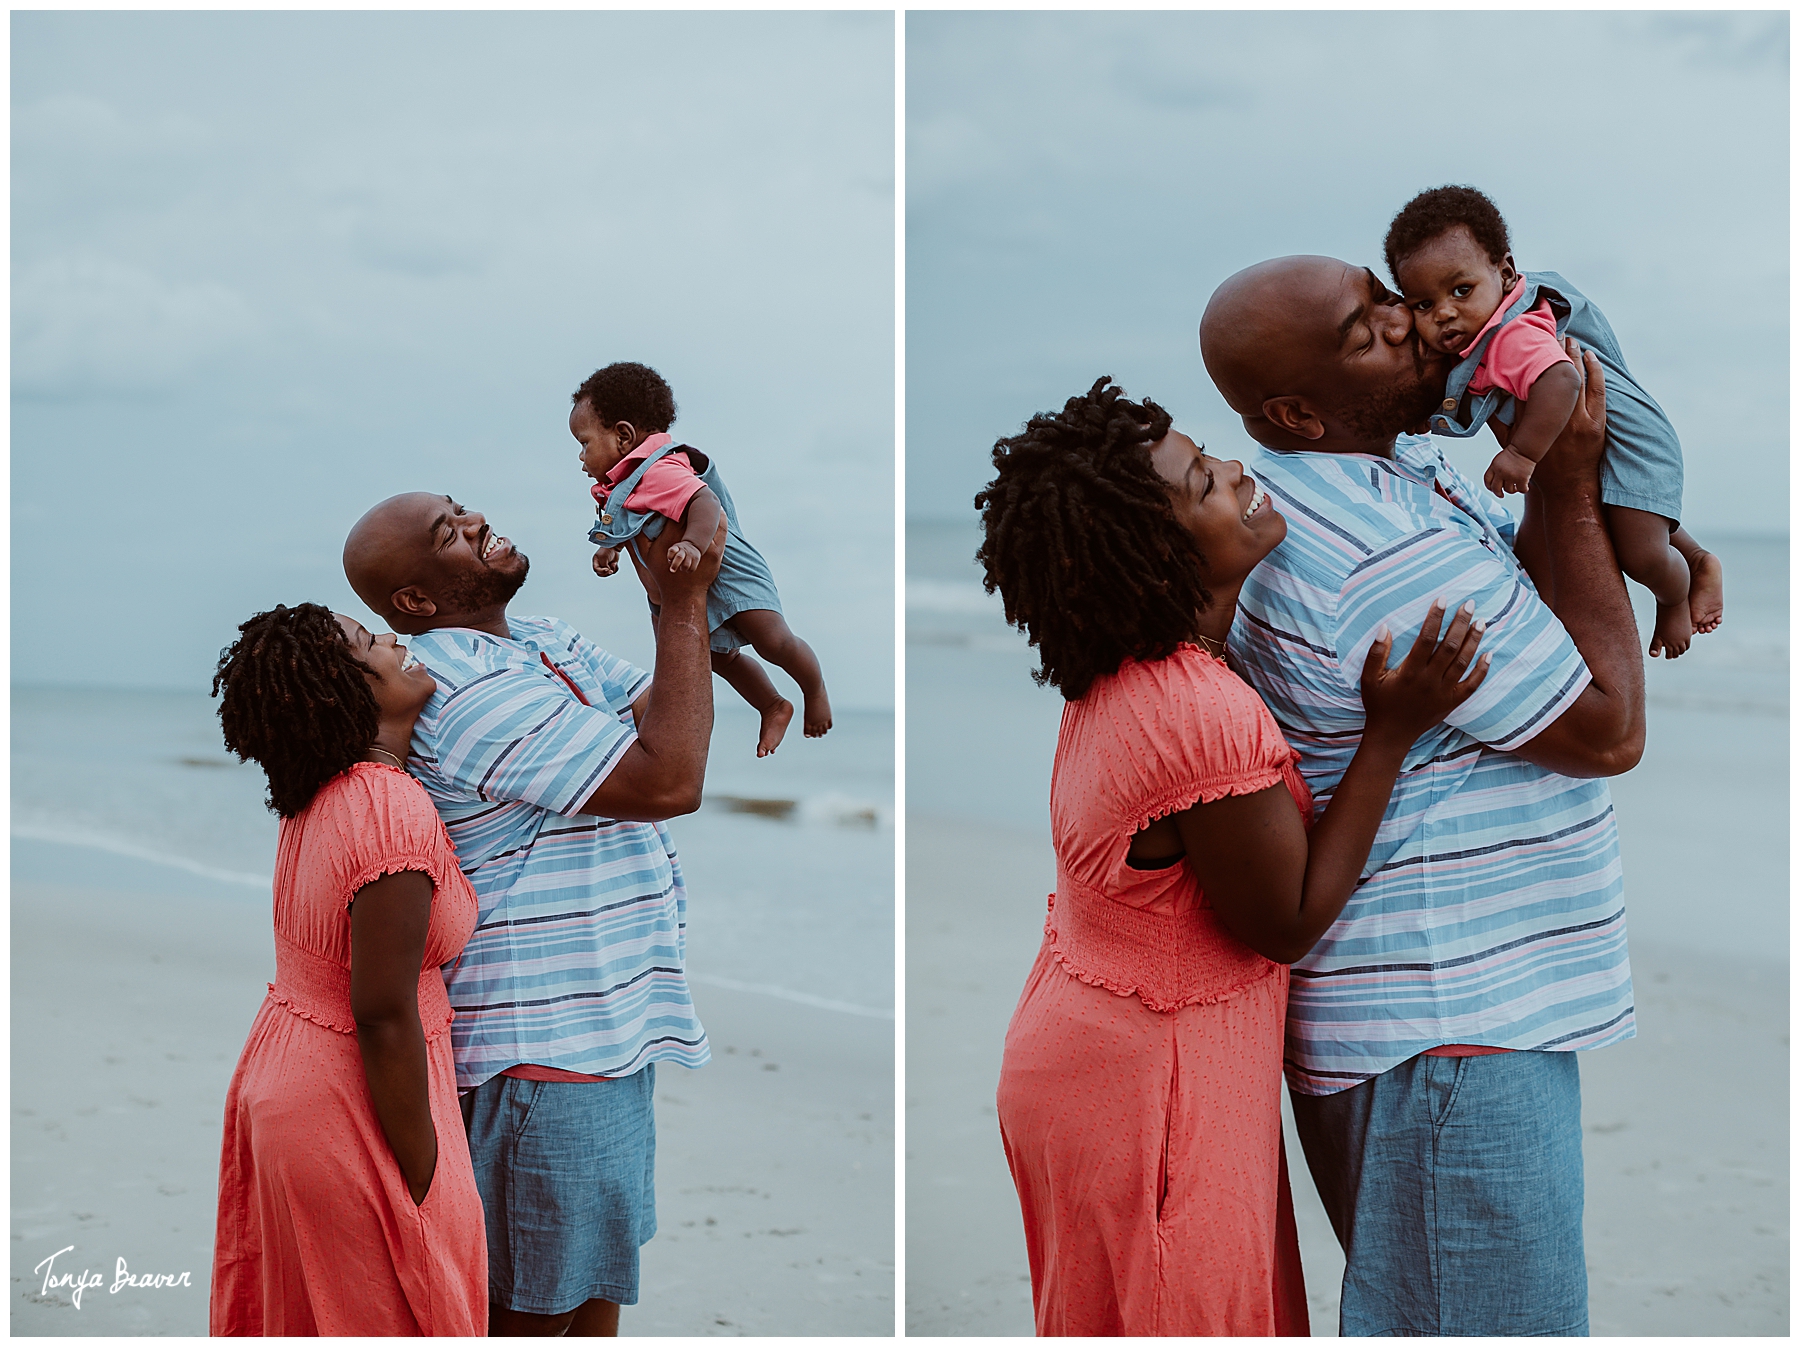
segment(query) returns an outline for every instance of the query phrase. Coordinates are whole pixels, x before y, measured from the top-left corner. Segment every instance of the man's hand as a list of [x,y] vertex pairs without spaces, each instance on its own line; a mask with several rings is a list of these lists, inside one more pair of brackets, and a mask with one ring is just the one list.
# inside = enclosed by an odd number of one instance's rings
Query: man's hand
[[596,576],[603,578],[608,577],[616,573],[619,567],[619,552],[617,548],[609,547],[599,547],[595,552],[591,563]]
[[1604,451],[1606,416],[1604,375],[1600,361],[1593,352],[1583,350],[1573,338],[1564,338],[1564,348],[1574,361],[1580,380],[1574,409],[1564,427],[1540,462],[1534,480],[1552,493],[1592,486],[1597,492],[1599,468]]
[[[702,553],[694,542],[672,536],[676,530],[667,526],[647,548],[646,567],[651,575],[665,577],[657,584],[661,594],[651,598],[662,607],[678,604],[684,596],[702,596],[717,575],[728,531],[727,522],[721,511],[716,530],[710,545]],[[695,548],[696,560],[692,567],[682,568],[671,563],[683,547]]]
[[684,540],[670,545],[668,552],[668,565],[670,573],[679,573],[695,569],[699,565],[702,554],[699,548],[690,542]]

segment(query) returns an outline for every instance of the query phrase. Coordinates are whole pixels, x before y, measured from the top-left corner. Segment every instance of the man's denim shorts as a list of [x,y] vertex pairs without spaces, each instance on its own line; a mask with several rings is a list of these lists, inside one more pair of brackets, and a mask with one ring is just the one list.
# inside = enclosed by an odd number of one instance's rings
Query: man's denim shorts
[[655,1235],[653,1063],[629,1076],[597,1082],[543,1082],[496,1076],[462,1097],[462,1110],[486,1221],[490,1300],[514,1311],[551,1315],[564,1314],[595,1298],[626,1305],[638,1302],[640,1247]]
[[1326,1096],[1292,1095],[1294,1117],[1312,1176],[1347,1257],[1338,1328],[1341,1336],[1586,1336],[1589,1331],[1582,1220],[1584,1191],[1577,1052],[1519,1051],[1463,1058],[1419,1056],[1350,1089]]

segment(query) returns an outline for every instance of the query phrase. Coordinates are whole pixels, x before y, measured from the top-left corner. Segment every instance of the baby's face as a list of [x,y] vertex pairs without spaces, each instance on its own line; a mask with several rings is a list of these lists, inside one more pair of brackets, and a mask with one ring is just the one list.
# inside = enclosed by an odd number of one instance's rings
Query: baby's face
[[1497,265],[1476,241],[1467,226],[1457,225],[1429,240],[1398,262],[1396,281],[1413,314],[1420,337],[1431,348],[1458,356],[1473,340],[1501,304],[1516,275],[1510,253]]
[[580,459],[584,472],[598,482],[623,458],[624,448],[617,427],[605,427],[590,403],[584,400],[575,405],[569,419],[570,432],[581,446]]

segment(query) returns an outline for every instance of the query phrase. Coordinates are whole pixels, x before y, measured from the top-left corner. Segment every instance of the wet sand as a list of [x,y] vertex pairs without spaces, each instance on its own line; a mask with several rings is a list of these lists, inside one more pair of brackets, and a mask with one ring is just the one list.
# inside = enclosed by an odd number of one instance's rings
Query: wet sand
[[[1768,959],[1736,958],[1633,938],[1631,942],[1639,1038],[1582,1056],[1591,1327],[1596,1335],[1784,1335],[1788,1330],[1788,1007],[1785,948],[1770,949]],[[1029,1281],[1018,1208],[1000,1145],[993,1101],[1005,1027],[1041,939],[1045,895],[1056,882],[1048,840],[1034,833],[913,817],[908,822],[907,1328],[919,1335],[1030,1335],[1032,1328]],[[1342,1259],[1289,1125],[1288,1142],[1314,1335],[1334,1335]]]
[[[222,1106],[227,1082],[274,967],[267,904],[242,890],[146,863],[15,839],[12,902],[12,1332],[17,1335],[205,1335]],[[696,1073],[669,1067],[658,1079],[658,1235],[643,1251],[643,1297],[621,1317],[624,1335],[892,1334],[893,1328],[893,1024],[696,983],[695,998],[713,1041],[714,1062]],[[51,1266],[56,1273],[91,1273],[78,1310],[68,1287],[42,1294],[41,1260],[72,1244]],[[122,1256],[130,1273],[189,1273],[189,1285],[111,1289]]]

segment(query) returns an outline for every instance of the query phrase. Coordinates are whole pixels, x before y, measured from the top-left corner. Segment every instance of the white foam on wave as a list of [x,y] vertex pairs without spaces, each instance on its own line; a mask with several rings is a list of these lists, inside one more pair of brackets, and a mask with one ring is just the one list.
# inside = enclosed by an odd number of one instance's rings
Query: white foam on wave
[[708,788],[707,803],[732,813],[755,816],[791,826],[800,825],[843,827],[857,829],[892,830],[894,820],[892,805],[831,791],[817,792],[800,797]]
[[999,594],[987,594],[981,581],[946,581],[908,577],[906,584],[906,606],[909,611],[1003,616],[1004,606]]
[[[14,838],[96,850],[182,870],[206,878],[269,891],[273,876],[228,870],[150,848],[118,837],[76,827],[27,819],[14,821],[10,832]],[[785,988],[775,984],[753,983],[711,973],[697,973],[690,970],[687,975],[692,982],[779,999],[814,1008],[870,1018],[894,1020],[895,1010],[871,1007]]]
[[804,823],[852,827],[891,828],[893,824],[892,807],[844,795],[837,792],[828,791],[806,796],[800,800],[797,812],[799,820]]
[[10,834],[16,838],[91,849],[167,866],[210,879],[268,890],[272,888],[272,875],[229,870],[151,848],[119,837],[61,824],[14,819]]
[[871,1018],[894,1020],[895,1012],[892,1008],[884,1009],[864,1006],[788,989],[773,984],[751,983],[709,973],[698,973],[689,968],[686,976],[690,982],[719,987],[723,989],[759,994],[817,1008]]

